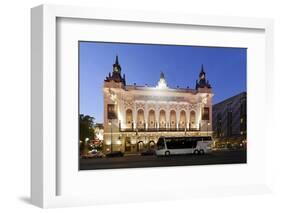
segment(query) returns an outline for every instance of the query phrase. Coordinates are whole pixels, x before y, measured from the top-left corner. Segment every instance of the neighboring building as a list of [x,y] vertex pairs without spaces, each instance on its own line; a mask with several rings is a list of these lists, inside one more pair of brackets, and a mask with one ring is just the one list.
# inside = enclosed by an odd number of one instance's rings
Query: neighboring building
[[206,79],[206,75],[202,66],[199,76],[199,81],[196,81],[196,89],[184,88],[169,88],[163,73],[161,71],[159,83],[154,87],[148,86],[126,85],[125,74],[121,75],[121,67],[117,57],[113,66],[113,71],[108,75],[104,81],[104,86],[103,90],[104,94],[104,151],[108,152],[112,151],[135,152],[141,152],[143,149],[154,148],[160,136],[208,135],[212,135],[212,99],[213,95],[211,86]]
[[104,127],[102,123],[96,123],[94,126],[95,135],[96,139],[97,139],[102,142],[104,138]]
[[225,143],[229,142],[232,143],[241,142],[246,140],[247,130],[247,110],[246,91],[239,94],[229,98],[217,104],[213,105],[213,135],[217,142],[221,142]]

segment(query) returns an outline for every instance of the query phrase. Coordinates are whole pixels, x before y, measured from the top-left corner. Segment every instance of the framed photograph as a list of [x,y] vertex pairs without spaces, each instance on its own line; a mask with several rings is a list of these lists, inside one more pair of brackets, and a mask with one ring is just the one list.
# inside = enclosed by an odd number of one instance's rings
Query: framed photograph
[[195,197],[252,194],[270,192],[272,174],[270,160],[270,124],[272,117],[274,101],[270,92],[274,86],[269,82],[273,74],[273,24],[271,19],[264,19],[206,16],[198,16],[183,14],[168,14],[59,6],[43,5],[32,9],[32,141],[32,181],[31,196],[33,204],[42,207],[51,207],[162,200]]
[[[156,167],[221,164],[247,163],[246,157],[247,153],[246,67],[247,57],[247,48],[231,47],[213,47],[164,44],[149,44],[79,41],[79,148],[80,152],[79,167],[82,170],[100,169]],[[121,55],[124,61],[121,63]],[[160,71],[160,67],[166,71]],[[227,69],[228,75],[224,75]],[[118,55],[114,56],[117,51]]]

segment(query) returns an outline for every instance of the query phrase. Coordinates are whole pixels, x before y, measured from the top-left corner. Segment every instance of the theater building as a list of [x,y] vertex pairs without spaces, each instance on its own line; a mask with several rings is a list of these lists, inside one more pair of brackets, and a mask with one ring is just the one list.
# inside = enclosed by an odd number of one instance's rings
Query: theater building
[[121,67],[117,56],[112,70],[104,81],[103,94],[104,92],[104,139],[103,152],[120,151],[129,153],[132,152],[140,152],[146,149],[151,149],[155,148],[157,141],[160,136],[176,136],[199,135],[212,135],[212,99],[213,95],[211,86],[206,79],[206,75],[202,66],[195,88],[169,88],[163,72],[161,72],[159,80],[155,86],[139,85],[134,84],[132,85],[127,84],[124,74],[121,74]]

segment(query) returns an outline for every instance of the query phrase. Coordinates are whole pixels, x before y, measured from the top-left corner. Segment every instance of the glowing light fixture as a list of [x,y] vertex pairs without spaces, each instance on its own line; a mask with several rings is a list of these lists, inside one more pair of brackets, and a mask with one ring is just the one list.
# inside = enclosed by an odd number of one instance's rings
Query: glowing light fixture
[[160,80],[158,82],[157,88],[162,89],[168,88],[167,83],[165,79],[164,74],[162,71],[160,75]]

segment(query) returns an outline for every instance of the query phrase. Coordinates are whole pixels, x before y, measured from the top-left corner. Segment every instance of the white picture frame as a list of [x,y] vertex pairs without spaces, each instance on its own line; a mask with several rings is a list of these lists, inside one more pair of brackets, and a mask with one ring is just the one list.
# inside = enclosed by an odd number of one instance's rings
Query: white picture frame
[[[265,94],[262,99],[268,110],[265,117],[269,123],[272,118],[274,100],[270,92],[274,86],[270,81],[270,77],[273,72],[273,21],[269,19],[206,16],[200,15],[174,14],[158,13],[135,11],[118,11],[110,9],[90,8],[66,6],[42,5],[31,9],[31,22],[32,26],[31,35],[31,40],[32,44],[31,49],[32,62],[31,79],[32,86],[31,96],[32,100],[31,107],[31,170],[31,200],[33,204],[45,208],[67,206],[88,205],[104,203],[137,202],[145,200],[154,200],[175,199],[192,197],[235,195],[271,192],[272,166],[270,163],[270,154],[272,147],[266,143],[264,156],[265,164],[261,172],[266,176],[253,184],[245,181],[245,184],[222,184],[216,187],[204,185],[199,189],[187,188],[169,187],[167,190],[171,191],[172,196],[165,195],[166,190],[162,191],[156,188],[150,196],[128,190],[121,193],[130,193],[130,197],[123,199],[115,193],[100,192],[99,196],[95,196],[70,194],[65,195],[58,192],[61,183],[59,175],[62,167],[58,165],[58,159],[60,159],[57,142],[57,112],[58,103],[57,89],[60,83],[57,78],[57,22],[59,18],[69,19],[112,21],[140,23],[152,23],[156,25],[179,26],[195,26],[224,29],[230,30],[235,29],[250,29],[263,31],[265,46],[265,63],[260,74],[266,76],[266,78],[260,78],[256,81],[264,81],[265,87],[261,90]],[[144,171],[140,171],[142,175],[156,175],[163,170],[152,169]],[[270,140],[270,129],[267,124],[265,129],[266,138]],[[123,175],[128,175],[127,171],[122,172],[116,170],[116,174]],[[169,171],[175,172],[179,171],[179,168],[169,168]],[[108,172],[101,175],[114,175]],[[243,168],[247,171],[247,166]]]

